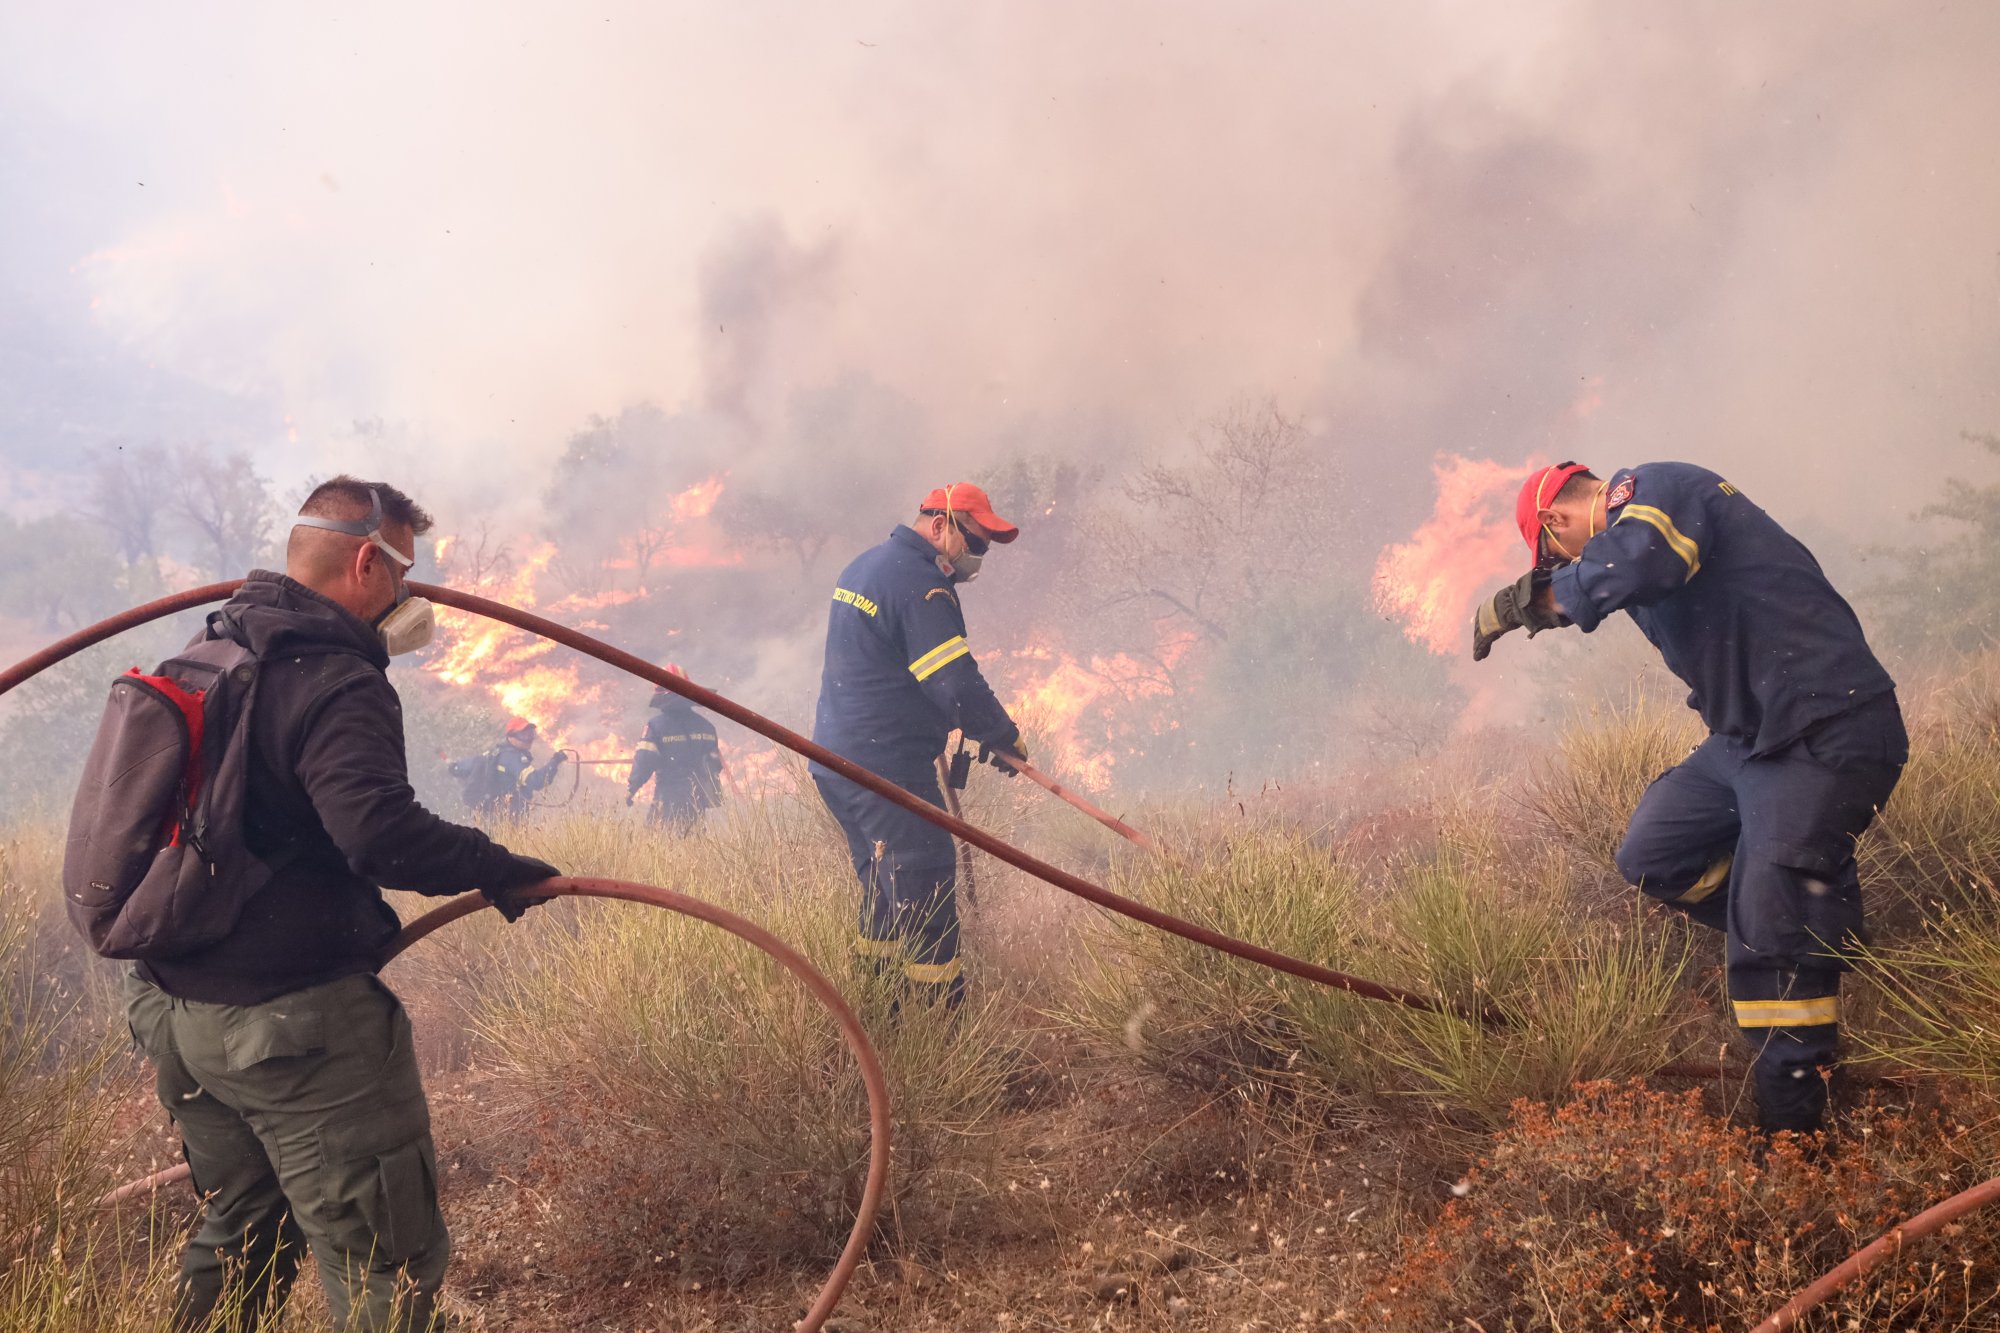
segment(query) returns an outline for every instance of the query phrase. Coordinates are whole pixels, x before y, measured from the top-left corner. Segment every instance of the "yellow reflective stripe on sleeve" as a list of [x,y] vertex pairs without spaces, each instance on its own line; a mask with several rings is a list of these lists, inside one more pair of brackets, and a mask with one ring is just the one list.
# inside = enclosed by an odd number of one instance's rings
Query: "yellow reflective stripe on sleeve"
[[641,741],[635,748],[638,752],[651,751],[657,753],[657,746],[651,741]]
[[923,681],[947,664],[969,654],[969,645],[963,636],[954,636],[931,650],[910,664],[909,669],[918,681]]
[[905,943],[900,940],[876,940],[857,935],[854,942],[854,951],[857,955],[874,958],[898,958],[905,952]]
[[1733,856],[1725,856],[1711,865],[1694,884],[1673,901],[1684,904],[1692,904],[1704,901],[1727,882],[1733,862]]
[[1737,1026],[1745,1029],[1826,1025],[1838,1022],[1839,1001],[1837,995],[1804,999],[1756,1001],[1737,1000],[1732,1002]]
[[1653,506],[1629,504],[1623,508],[1617,521],[1634,518],[1646,523],[1660,532],[1670,547],[1688,566],[1687,579],[1691,579],[1700,570],[1700,557],[1698,545],[1681,533],[1670,517],[1663,511]]
[[946,964],[905,963],[904,970],[906,977],[913,982],[936,985],[950,982],[958,978],[962,971],[962,960],[955,958]]

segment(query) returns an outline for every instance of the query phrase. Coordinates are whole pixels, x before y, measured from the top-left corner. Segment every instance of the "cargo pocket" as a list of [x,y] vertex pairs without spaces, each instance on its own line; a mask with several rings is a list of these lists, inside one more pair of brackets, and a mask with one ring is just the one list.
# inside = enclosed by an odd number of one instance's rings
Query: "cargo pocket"
[[319,1132],[328,1238],[342,1253],[363,1258],[372,1266],[396,1265],[422,1252],[435,1241],[442,1221],[437,1206],[434,1155],[425,1103],[421,1096],[322,1127]]
[[1754,849],[1755,869],[1739,878],[1737,899],[1730,906],[1736,936],[1749,957],[1761,964],[1795,968],[1846,970],[1845,958],[1859,941],[1863,917],[1858,887],[1847,859],[1798,843],[1767,842]]
[[295,1007],[276,1007],[286,1002],[278,1001],[272,1005],[246,1011],[229,1022],[223,1034],[224,1065],[230,1072],[240,1072],[272,1059],[323,1054],[326,1049],[324,1013],[301,1003]]

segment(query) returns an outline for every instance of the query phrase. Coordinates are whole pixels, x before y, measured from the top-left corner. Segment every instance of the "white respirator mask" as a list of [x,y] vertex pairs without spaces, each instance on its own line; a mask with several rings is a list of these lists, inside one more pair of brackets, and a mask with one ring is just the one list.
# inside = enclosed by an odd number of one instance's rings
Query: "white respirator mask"
[[428,598],[405,595],[376,625],[386,652],[392,657],[419,650],[429,644],[434,636],[436,625],[434,605]]
[[963,551],[956,557],[948,561],[939,560],[954,584],[969,583],[976,578],[984,559],[983,555],[974,554],[969,551]]

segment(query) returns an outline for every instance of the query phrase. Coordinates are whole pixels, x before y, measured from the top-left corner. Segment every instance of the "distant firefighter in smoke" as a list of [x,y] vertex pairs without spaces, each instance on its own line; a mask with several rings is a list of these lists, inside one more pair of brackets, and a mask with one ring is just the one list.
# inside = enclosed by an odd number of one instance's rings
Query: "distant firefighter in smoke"
[[516,716],[506,723],[501,741],[482,755],[454,762],[448,772],[463,781],[462,799],[476,814],[489,817],[501,813],[517,817],[527,814],[534,796],[550,784],[568,757],[561,749],[539,766],[534,766],[532,752],[539,731],[535,722]]
[[[929,492],[914,519],[848,565],[832,595],[823,675],[813,739],[934,805],[944,807],[935,764],[954,728],[983,747],[1026,758],[1019,730],[984,679],[970,651],[957,589],[974,578],[991,543],[1012,543],[1019,529],[996,515],[983,489],[959,482]],[[955,848],[948,833],[815,764],[810,771],[823,800],[843,829],[863,893],[856,950],[865,967],[898,970],[914,994],[957,1004],[964,988],[958,945]]]
[[1712,735],[1684,761],[1657,779],[1642,798],[1615,859],[1622,874],[1644,892],[1725,935],[1728,991],[1736,1022],[1751,1044],[1761,1122],[1768,1131],[1820,1129],[1837,1041],[1839,980],[1864,924],[1854,844],[1897,784],[1909,747],[1892,680],[1869,648],[1857,618],[1807,549],[1721,476],[1685,463],[1644,464],[1601,480],[1577,463],[1535,471],[1519,493],[1516,518],[1536,567],[1476,610],[1472,657],[1484,660],[1496,639],[1513,629],[1596,628],[1612,612],[1626,610],[1681,680]]
[[[723,764],[714,725],[683,696],[658,686],[650,702],[651,715],[632,759],[626,803],[630,807],[649,782],[656,783],[646,822],[683,836],[695,829],[703,812],[720,803]],[[669,663],[664,670],[684,680],[688,675],[679,665]]]

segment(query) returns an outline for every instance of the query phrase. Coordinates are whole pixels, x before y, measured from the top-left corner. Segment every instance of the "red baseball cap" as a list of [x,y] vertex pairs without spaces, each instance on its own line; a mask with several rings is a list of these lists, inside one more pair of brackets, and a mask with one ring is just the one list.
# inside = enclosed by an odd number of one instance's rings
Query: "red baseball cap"
[[1012,542],[1019,534],[1018,528],[993,512],[991,501],[984,490],[970,483],[954,483],[930,491],[918,508],[927,512],[952,512],[969,516],[990,534],[993,541],[1004,544]]
[[1574,462],[1566,462],[1537,469],[1524,483],[1517,499],[1517,525],[1530,550],[1532,562],[1539,565],[1543,557],[1540,544],[1541,526],[1538,516],[1541,511],[1547,509],[1570,478],[1589,470],[1587,465]]

